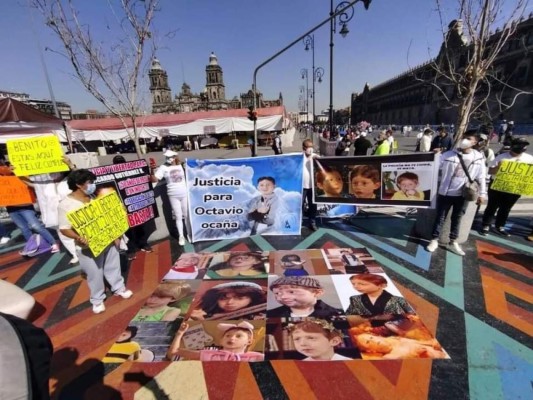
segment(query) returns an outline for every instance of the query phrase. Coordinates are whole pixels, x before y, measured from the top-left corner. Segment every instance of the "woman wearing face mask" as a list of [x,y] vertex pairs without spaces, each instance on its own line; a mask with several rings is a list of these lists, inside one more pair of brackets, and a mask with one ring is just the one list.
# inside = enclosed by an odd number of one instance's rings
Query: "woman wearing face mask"
[[[521,195],[494,190],[489,185],[488,196],[488,203],[483,215],[482,224],[482,229],[479,233],[485,236],[489,233],[490,226],[496,214],[495,227],[496,232],[503,236],[507,237],[511,236],[505,228],[506,221],[512,208]],[[533,156],[525,152],[529,143],[526,139],[518,137],[512,139],[510,150],[499,155],[495,158],[489,166],[489,172],[493,177],[498,171],[503,160],[507,160],[513,162],[517,162],[533,164]]]
[[462,194],[463,188],[469,180],[466,174],[465,169],[462,165],[461,158],[465,166],[471,179],[479,184],[480,190],[479,196],[477,200],[478,205],[482,202],[486,194],[486,168],[483,155],[473,148],[477,143],[478,140],[476,132],[466,132],[457,149],[444,152],[441,156],[440,165],[441,176],[438,191],[436,210],[437,216],[433,228],[432,239],[426,249],[430,252],[434,252],[438,246],[438,239],[447,216],[448,212],[452,209],[449,241],[449,249],[459,255],[464,256],[465,254],[456,240],[459,236],[459,227],[466,201]]
[[187,203],[187,188],[185,178],[185,172],[177,153],[171,150],[167,150],[164,154],[166,158],[165,163],[158,168],[153,176],[153,181],[165,179],[167,184],[167,191],[169,199],[176,221],[176,225],[179,236],[178,244],[181,246],[185,245],[185,240],[183,222],[183,218],[186,221],[188,234],[191,232],[188,222]]
[[77,254],[82,271],[87,275],[87,283],[89,287],[93,313],[98,314],[105,311],[104,300],[106,299],[104,277],[115,295],[126,299],[132,297],[132,292],[126,289],[121,272],[119,253],[115,243],[111,244],[95,258],[87,245],[87,239],[79,235],[68,220],[67,215],[71,211],[79,209],[93,200],[96,187],[95,183],[96,178],[93,173],[85,169],[80,169],[71,172],[68,177],[67,182],[69,189],[73,191],[59,203],[58,212],[59,228],[62,234],[67,237],[75,240]]

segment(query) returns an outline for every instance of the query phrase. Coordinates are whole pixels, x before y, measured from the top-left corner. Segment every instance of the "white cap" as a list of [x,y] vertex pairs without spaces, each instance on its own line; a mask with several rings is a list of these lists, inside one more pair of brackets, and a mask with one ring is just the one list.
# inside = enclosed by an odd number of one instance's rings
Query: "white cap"
[[174,151],[170,150],[167,150],[164,154],[165,157],[174,157],[178,155],[178,153]]
[[513,125],[514,123],[514,121],[510,121],[507,123]]
[[367,131],[363,131],[359,134],[363,137],[366,137],[368,132]]

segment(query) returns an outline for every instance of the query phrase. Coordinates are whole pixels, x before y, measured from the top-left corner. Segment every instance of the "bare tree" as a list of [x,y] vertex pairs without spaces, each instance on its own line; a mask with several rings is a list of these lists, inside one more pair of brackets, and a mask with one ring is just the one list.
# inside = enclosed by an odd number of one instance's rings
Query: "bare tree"
[[[517,30],[518,23],[528,4],[528,0],[457,0],[457,18],[450,23],[447,31],[443,30],[443,43],[438,56],[428,64],[430,73],[426,67],[425,73],[432,77],[417,77],[436,89],[437,98],[433,99],[457,110],[456,131],[456,141],[460,140],[461,136],[467,129],[472,117],[484,116],[485,119],[492,119],[490,113],[494,106],[494,100],[498,103],[497,109],[501,112],[512,106],[521,94],[527,93],[510,84],[510,77],[505,77],[494,68],[495,62]],[[442,0],[436,0],[438,14],[443,27],[444,15]]]
[[153,45],[149,56],[146,56],[146,47],[153,43],[152,26],[153,18],[158,9],[158,0],[120,0],[120,6],[109,0],[108,4],[115,23],[108,23],[105,41],[98,39],[91,27],[81,22],[79,13],[71,0],[30,0],[30,4],[41,12],[45,19],[47,26],[54,32],[64,48],[56,51],[66,57],[74,69],[75,75],[89,93],[105,106],[108,111],[120,119],[124,127],[135,144],[137,155],[141,155],[139,143],[138,117],[140,110],[139,80],[143,71],[143,66],[153,55]]

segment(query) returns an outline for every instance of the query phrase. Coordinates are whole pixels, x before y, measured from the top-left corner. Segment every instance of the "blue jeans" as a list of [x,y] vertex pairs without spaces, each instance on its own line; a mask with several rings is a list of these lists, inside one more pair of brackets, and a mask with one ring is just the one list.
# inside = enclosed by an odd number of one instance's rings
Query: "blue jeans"
[[449,211],[452,209],[450,232],[449,238],[451,242],[458,239],[460,222],[463,215],[466,203],[464,197],[460,196],[445,196],[438,194],[436,209],[437,215],[433,229],[432,238],[437,239],[440,235],[443,226]]
[[9,237],[8,233],[3,224],[0,224],[0,238],[7,237]]
[[56,242],[56,241],[49,231],[45,227],[43,223],[38,219],[32,205],[27,207],[12,207],[8,208],[8,212],[12,220],[21,231],[26,241],[30,238],[33,232],[40,234],[46,242],[53,246]]

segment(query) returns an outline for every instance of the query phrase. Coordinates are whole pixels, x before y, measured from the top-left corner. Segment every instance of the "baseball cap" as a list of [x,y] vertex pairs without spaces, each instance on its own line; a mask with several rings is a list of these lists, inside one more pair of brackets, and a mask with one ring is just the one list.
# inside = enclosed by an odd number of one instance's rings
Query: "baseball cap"
[[168,151],[165,151],[164,156],[167,157],[174,157],[178,155],[178,153],[174,151],[170,150],[166,150]]

